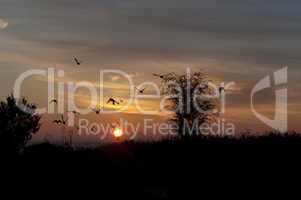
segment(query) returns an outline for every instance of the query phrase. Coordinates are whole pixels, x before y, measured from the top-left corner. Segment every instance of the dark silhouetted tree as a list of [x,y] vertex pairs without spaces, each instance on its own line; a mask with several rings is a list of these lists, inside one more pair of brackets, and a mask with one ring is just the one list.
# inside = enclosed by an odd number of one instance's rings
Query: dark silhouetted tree
[[215,111],[216,105],[215,99],[208,96],[213,96],[216,92],[214,87],[210,87],[211,80],[208,79],[207,75],[201,72],[196,72],[194,73],[189,73],[182,75],[178,75],[174,73],[167,74],[160,77],[162,82],[162,91],[166,98],[168,103],[165,106],[168,110],[174,113],[171,121],[177,125],[178,129],[178,133],[180,136],[189,135],[196,135],[201,133],[199,127],[207,123],[209,124],[215,121],[217,115]]
[[32,137],[32,135],[36,133],[40,128],[40,122],[41,116],[35,113],[37,109],[35,105],[30,103],[24,98],[19,101],[16,100],[12,94],[6,98],[6,101],[0,102],[0,149],[1,153],[17,154],[24,148],[26,144]]

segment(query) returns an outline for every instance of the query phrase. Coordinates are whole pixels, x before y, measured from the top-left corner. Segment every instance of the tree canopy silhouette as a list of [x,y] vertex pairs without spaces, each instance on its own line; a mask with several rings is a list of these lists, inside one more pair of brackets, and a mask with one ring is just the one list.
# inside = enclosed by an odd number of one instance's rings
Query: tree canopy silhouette
[[216,108],[216,104],[213,99],[209,97],[215,94],[215,90],[210,85],[211,80],[208,79],[207,75],[201,72],[196,72],[191,74],[189,73],[182,75],[178,75],[174,73],[167,74],[160,77],[162,82],[162,91],[166,98],[168,103],[165,107],[170,111],[174,113],[173,118],[172,116],[171,121],[177,124],[178,130],[178,134],[181,136],[187,135],[188,132],[190,136],[191,135],[195,135],[199,133],[199,127],[205,123],[210,123],[214,121],[216,117],[214,110]]
[[36,105],[29,103],[25,97],[17,101],[12,94],[6,98],[6,101],[0,102],[0,149],[2,153],[5,152],[5,153],[16,154],[20,152],[24,147],[28,141],[32,138],[32,135],[36,133],[40,128],[40,122],[41,116],[35,113],[37,108]]

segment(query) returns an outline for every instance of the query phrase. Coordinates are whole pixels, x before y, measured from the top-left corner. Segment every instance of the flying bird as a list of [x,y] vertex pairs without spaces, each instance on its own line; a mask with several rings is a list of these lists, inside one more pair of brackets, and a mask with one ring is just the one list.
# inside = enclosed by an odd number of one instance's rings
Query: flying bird
[[100,108],[92,108],[91,110],[97,114],[100,114],[101,110]]
[[157,74],[154,73],[153,75],[162,79],[166,76],[163,75]]
[[115,104],[119,105],[120,103],[113,98],[109,98],[108,102],[107,100],[107,104],[113,103],[111,104],[113,105],[117,105]]
[[54,120],[53,123],[58,124],[58,125],[62,123],[62,121],[60,120]]
[[72,111],[68,111],[69,113],[73,113],[74,115],[78,115],[76,114],[80,115],[80,113],[74,110]]
[[59,102],[55,99],[53,99],[48,103],[51,104],[52,103],[57,104]]
[[136,90],[141,94],[143,94],[145,92],[146,88],[140,89],[136,87]]
[[98,131],[97,130],[97,128],[98,127],[95,126],[91,127],[91,131],[94,132]]
[[74,62],[75,61],[77,65],[81,65],[82,63],[82,61],[81,61],[76,58],[74,58]]
[[61,119],[57,120],[55,120],[52,122],[58,125],[61,124],[66,125],[67,121],[68,120],[63,118],[65,117],[62,115],[61,114]]
[[176,76],[176,74],[174,73],[162,74],[158,74],[154,73],[153,76],[158,77],[162,79],[167,78],[169,76]]

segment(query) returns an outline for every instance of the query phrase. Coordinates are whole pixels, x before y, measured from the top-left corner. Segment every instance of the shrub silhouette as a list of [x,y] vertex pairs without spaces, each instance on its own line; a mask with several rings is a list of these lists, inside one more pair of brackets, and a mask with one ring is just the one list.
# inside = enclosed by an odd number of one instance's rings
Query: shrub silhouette
[[183,75],[179,75],[172,73],[160,76],[162,83],[162,90],[163,94],[167,96],[167,99],[169,103],[166,108],[171,111],[175,113],[171,121],[177,124],[178,128],[178,134],[181,136],[187,136],[187,132],[190,135],[197,135],[199,132],[199,128],[202,124],[206,123],[210,123],[215,120],[216,114],[212,111],[216,108],[215,102],[211,99],[205,96],[214,94],[214,90],[209,86],[210,80],[208,80],[207,75],[201,72],[196,72],[189,75],[185,74]]
[[6,101],[0,102],[0,147],[1,153],[16,154],[20,152],[31,138],[33,134],[34,134],[39,130],[40,126],[40,122],[41,116],[35,113],[36,109],[35,105],[28,102],[27,99],[23,98],[19,101],[16,100],[12,94],[6,98]]

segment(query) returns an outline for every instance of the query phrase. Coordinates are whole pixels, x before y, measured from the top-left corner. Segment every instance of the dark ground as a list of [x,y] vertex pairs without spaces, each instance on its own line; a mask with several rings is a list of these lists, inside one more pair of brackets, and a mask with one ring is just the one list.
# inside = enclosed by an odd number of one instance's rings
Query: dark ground
[[178,140],[169,140],[153,143],[141,143],[127,142],[120,144],[109,145],[93,149],[74,149],[51,145],[47,143],[28,147],[22,156],[12,161],[4,161],[2,165],[10,169],[2,172],[7,175],[12,188],[31,188],[25,194],[36,194],[39,190],[44,195],[58,197],[81,197],[85,199],[95,198],[102,199],[134,199],[199,199],[208,195],[211,199],[215,197],[238,197],[243,200],[247,197],[259,198],[278,196],[287,199],[294,193],[300,196],[301,168],[299,163],[301,156],[301,139],[298,135],[284,136],[273,135],[259,138],[232,139],[228,138],[193,138]]

